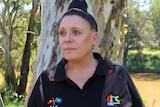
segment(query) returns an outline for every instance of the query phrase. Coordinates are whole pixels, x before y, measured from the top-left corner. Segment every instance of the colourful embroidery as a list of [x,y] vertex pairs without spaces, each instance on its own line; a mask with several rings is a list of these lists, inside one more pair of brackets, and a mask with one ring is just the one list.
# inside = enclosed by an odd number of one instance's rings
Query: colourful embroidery
[[110,106],[119,105],[120,104],[120,100],[119,96],[115,96],[111,94],[110,95],[106,97],[107,105]]
[[59,106],[57,105],[62,103],[62,98],[56,97],[54,100],[54,97],[46,103],[49,105],[51,106],[49,107],[57,107]]

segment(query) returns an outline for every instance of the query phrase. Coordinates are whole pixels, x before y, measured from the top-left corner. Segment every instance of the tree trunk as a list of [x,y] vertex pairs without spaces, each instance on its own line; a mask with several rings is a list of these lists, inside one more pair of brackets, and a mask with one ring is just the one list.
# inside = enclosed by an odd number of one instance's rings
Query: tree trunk
[[42,71],[46,69],[46,68],[55,64],[62,58],[58,45],[58,41],[57,34],[58,25],[60,18],[63,14],[68,9],[69,1],[70,0],[41,0],[41,27],[40,42],[37,56],[35,65],[34,76],[35,76],[34,78],[36,79]]
[[[92,0],[92,2],[91,4],[88,0],[88,4],[92,5],[88,7],[91,7],[91,11],[93,14],[98,24],[99,32],[100,39],[99,44],[98,46],[102,55],[103,56],[121,64],[122,64],[123,57],[124,43],[124,31],[123,33],[124,26],[123,28],[124,21],[125,5],[126,7],[127,0]],[[98,4],[100,5],[97,5]]]
[[48,67],[54,65],[62,58],[58,45],[58,39],[56,35],[57,33],[58,25],[60,18],[63,14],[68,9],[69,1],[71,0],[40,0],[41,4],[41,30],[40,37],[39,42],[40,40],[38,51],[36,60],[35,67],[33,74],[31,85],[29,88],[29,91],[26,98],[25,107],[27,107],[27,102],[30,95],[32,91],[34,85],[38,77],[41,73],[44,70]]
[[[0,19],[0,29],[2,33],[2,37],[4,48],[6,60],[7,68],[5,74],[5,78],[6,82],[10,89],[15,89],[16,82],[15,78],[16,78],[15,76],[13,64],[12,60],[11,51],[12,51],[11,48],[13,35],[14,33],[13,34],[14,28],[14,24],[16,17],[17,13],[17,9],[19,8],[17,8],[19,1],[20,0],[18,0],[15,2],[14,3],[9,1],[2,0],[2,3],[3,7],[1,15],[2,17]],[[9,7],[12,5],[12,8]]]
[[[17,92],[19,95],[25,93],[27,83],[28,79],[29,66],[31,51],[31,44],[33,40],[34,36],[33,34],[29,32],[28,34],[27,32],[27,37],[25,47],[23,53],[22,61],[21,72],[20,76],[21,76],[19,85],[17,89]],[[32,11],[31,9],[30,15],[30,19],[29,23],[28,30],[29,31],[33,32],[34,27],[36,23],[36,15],[39,4],[39,0],[34,0],[32,4],[33,4]]]
[[[88,10],[95,18],[98,24],[99,29],[100,40],[98,45],[95,51],[99,51],[102,55],[110,59],[120,63],[122,62],[123,53],[124,41],[123,29],[124,13],[124,8],[126,1],[127,0],[86,0],[86,1],[88,5]],[[36,60],[34,73],[33,75],[34,81],[33,79],[30,91],[31,92],[32,89],[36,80],[41,73],[48,67],[57,63],[62,57],[58,46],[57,37],[58,21],[59,23],[60,18],[63,14],[68,8],[68,6],[71,1],[72,0],[41,0],[41,21],[42,27],[40,37],[40,43]],[[28,97],[30,94],[30,92],[29,94],[28,92]]]
[[4,47],[5,54],[7,66],[7,73],[5,73],[5,77],[7,85],[12,89],[13,89],[16,82],[15,81],[15,77],[14,68],[12,63],[11,54],[11,48],[10,39],[8,35],[2,32],[2,35],[4,36],[2,36]]
[[0,107],[4,107],[3,99],[2,98],[1,93],[0,95]]

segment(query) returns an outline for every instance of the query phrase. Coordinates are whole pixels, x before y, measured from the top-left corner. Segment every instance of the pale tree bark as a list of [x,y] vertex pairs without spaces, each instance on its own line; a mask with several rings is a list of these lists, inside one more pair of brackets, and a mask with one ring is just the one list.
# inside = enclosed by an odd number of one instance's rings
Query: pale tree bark
[[0,95],[0,107],[4,107],[3,99],[2,98],[1,93]]
[[70,0],[40,0],[41,6],[41,31],[39,41],[40,41],[39,44],[38,52],[35,64],[32,80],[31,84],[29,88],[29,91],[27,95],[25,105],[23,106],[27,107],[27,102],[31,92],[32,92],[33,87],[36,81],[36,80],[42,71],[46,69],[48,67],[54,65],[62,58],[58,45],[57,37],[57,33],[58,25],[60,18],[63,14],[68,8],[68,7]]
[[11,48],[12,40],[13,36],[14,26],[13,27],[16,18],[15,17],[17,14],[17,10],[16,8],[19,1],[20,0],[17,0],[13,6],[13,8],[12,9],[8,8],[10,7],[10,1],[8,1],[2,0],[3,4],[4,4],[4,8],[2,13],[2,17],[0,17],[0,29],[2,33],[2,38],[4,46],[4,51],[6,59],[6,61],[8,69],[6,71],[5,75],[5,79],[8,85],[12,90],[16,82],[15,81],[15,77],[14,68],[12,63]]
[[[95,18],[97,22],[98,23],[100,40],[98,45],[95,51],[99,51],[103,56],[108,58],[119,63],[123,62],[122,61],[123,52],[124,36],[123,31],[124,13],[124,9],[126,1],[127,0],[86,0],[86,1],[88,5],[88,10]],[[72,1],[70,0],[41,0],[41,21],[42,27],[40,37],[40,41],[37,58],[36,60],[34,72],[33,77],[34,79],[31,85],[29,94],[27,95],[29,96],[32,89],[36,80],[41,73],[43,71],[48,67],[56,64],[62,57],[62,56],[59,49],[57,39],[57,33],[58,23],[63,13],[67,11],[69,3]]]
[[124,26],[123,28],[124,21],[124,17],[127,0],[89,0],[88,4],[92,5],[88,7],[91,7],[91,12],[92,12],[94,16],[97,21],[99,30],[99,34],[100,38],[98,47],[99,47],[101,55],[112,60],[118,63],[122,64],[123,57],[124,43],[124,31],[123,33]]
[[38,52],[36,60],[34,73],[36,79],[39,75],[39,74],[49,66],[56,64],[57,62],[61,57],[60,52],[58,47],[57,34],[58,25],[60,18],[67,9],[68,8],[69,0],[41,0],[41,29],[40,40]]
[[4,47],[4,51],[5,49],[4,53],[5,51],[6,62],[8,66],[7,73],[5,73],[5,78],[8,86],[12,89],[15,84],[15,77],[14,68],[12,63],[11,52],[11,47],[9,35],[8,35],[4,33],[2,33],[3,37],[2,36]]

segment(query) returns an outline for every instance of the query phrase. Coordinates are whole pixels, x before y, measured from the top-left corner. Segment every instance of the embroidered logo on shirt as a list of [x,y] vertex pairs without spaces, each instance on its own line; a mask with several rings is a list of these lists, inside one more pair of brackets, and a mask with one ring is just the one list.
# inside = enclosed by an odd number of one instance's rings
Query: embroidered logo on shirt
[[111,94],[106,97],[108,107],[109,106],[119,105],[120,104],[120,100],[119,96],[115,96]]
[[110,75],[112,72],[111,68],[108,72]]
[[62,103],[62,98],[56,97],[54,100],[54,96],[51,100],[49,100],[47,104],[51,106],[49,107],[58,107],[58,104]]
[[54,82],[55,80],[54,76],[53,78],[52,76],[51,81]]

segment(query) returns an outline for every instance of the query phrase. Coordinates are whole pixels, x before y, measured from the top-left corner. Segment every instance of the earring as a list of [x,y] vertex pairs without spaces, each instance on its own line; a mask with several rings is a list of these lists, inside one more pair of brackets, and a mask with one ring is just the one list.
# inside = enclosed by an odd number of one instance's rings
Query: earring
[[94,50],[95,45],[93,43],[92,47]]

